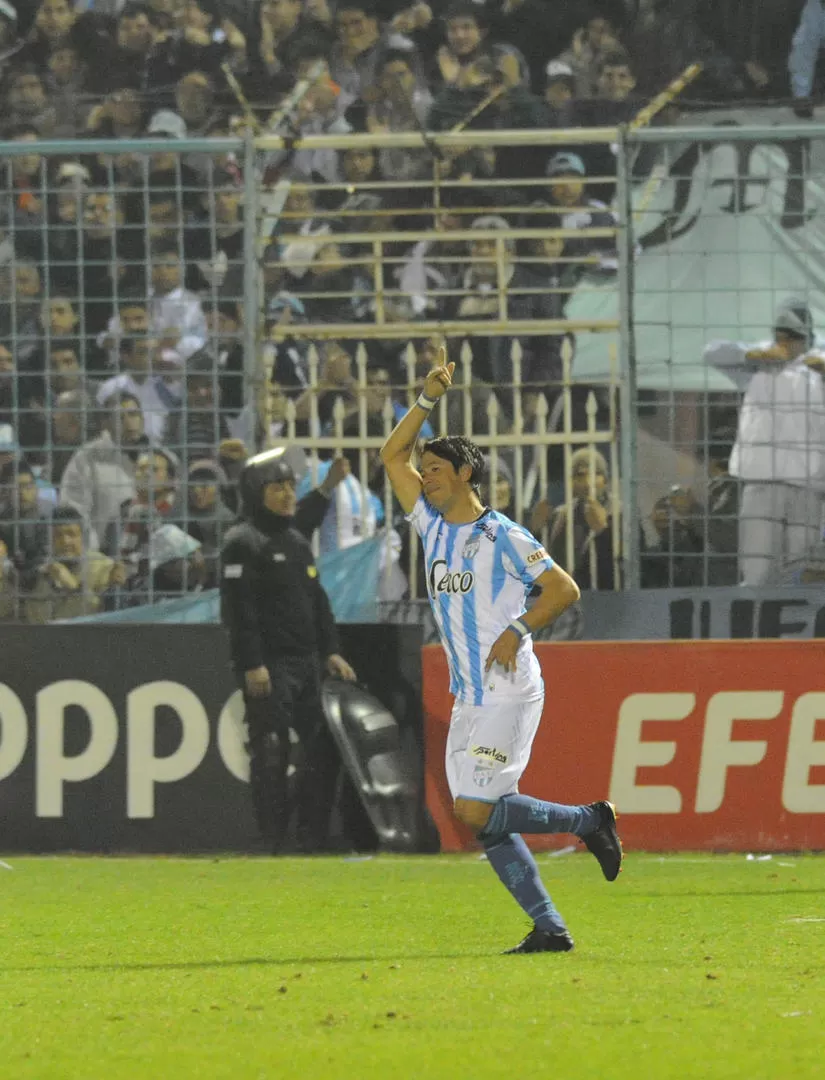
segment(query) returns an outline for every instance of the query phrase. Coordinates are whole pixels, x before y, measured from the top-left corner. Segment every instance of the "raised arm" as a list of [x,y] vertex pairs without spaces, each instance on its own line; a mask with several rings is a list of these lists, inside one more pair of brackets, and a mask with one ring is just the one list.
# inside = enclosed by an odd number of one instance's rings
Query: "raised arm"
[[805,99],[810,97],[813,87],[816,65],[823,34],[823,13],[819,0],[807,0],[794,36],[788,62],[792,93],[795,99]]
[[412,463],[412,455],[422,427],[432,409],[451,384],[455,365],[447,362],[446,346],[440,346],[439,363],[427,376],[423,390],[417,401],[394,428],[381,450],[380,455],[395,494],[404,512],[411,513],[421,493],[422,483],[420,475]]
[[745,391],[755,373],[766,366],[786,363],[791,359],[785,347],[780,343],[765,342],[753,345],[737,342],[721,340],[715,340],[708,343],[703,351],[703,360],[729,377],[740,391]]

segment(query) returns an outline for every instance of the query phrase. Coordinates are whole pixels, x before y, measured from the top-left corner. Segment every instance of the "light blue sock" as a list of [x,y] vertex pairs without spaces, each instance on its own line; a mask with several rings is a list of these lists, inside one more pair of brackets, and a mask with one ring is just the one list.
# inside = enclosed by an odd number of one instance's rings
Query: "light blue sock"
[[517,834],[495,836],[483,841],[488,860],[505,886],[520,906],[539,929],[557,933],[567,932],[566,925],[553,903],[540,877],[537,865],[523,838]]
[[485,827],[480,836],[482,840],[486,837],[494,838],[500,834],[513,833],[546,834],[569,833],[583,838],[599,826],[599,815],[587,806],[572,806],[547,802],[520,794],[505,795],[497,802]]

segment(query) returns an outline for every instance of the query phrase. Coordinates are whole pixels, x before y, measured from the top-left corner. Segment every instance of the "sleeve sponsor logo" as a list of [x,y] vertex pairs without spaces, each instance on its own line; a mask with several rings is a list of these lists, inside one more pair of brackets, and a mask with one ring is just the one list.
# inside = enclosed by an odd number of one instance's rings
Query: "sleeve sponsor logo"
[[243,568],[242,564],[229,564],[224,567],[223,576],[226,579],[240,579],[243,574]]
[[526,561],[527,565],[532,565],[538,562],[549,560],[548,554],[544,548],[539,548],[530,555],[528,557]]

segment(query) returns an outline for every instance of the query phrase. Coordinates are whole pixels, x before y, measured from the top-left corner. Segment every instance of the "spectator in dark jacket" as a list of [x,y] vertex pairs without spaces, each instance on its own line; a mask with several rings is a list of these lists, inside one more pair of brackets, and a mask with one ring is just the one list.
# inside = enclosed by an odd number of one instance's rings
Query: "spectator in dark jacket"
[[331,34],[323,24],[303,13],[303,0],[261,0],[252,6],[247,36],[248,44],[248,61],[255,97],[264,92],[267,84],[273,77],[284,73],[293,74],[296,55],[302,44],[308,40],[320,41],[325,52],[329,50],[331,43]]
[[613,553],[613,531],[609,506],[608,471],[606,459],[597,451],[583,447],[571,456],[570,469],[570,488],[573,511],[573,523],[572,568],[569,567],[567,540],[568,511],[566,506],[559,507],[553,514],[550,530],[550,553],[553,560],[570,572],[582,591],[591,589],[611,590],[616,587]]
[[219,371],[216,358],[204,348],[190,358],[185,377],[186,407],[168,414],[164,442],[181,461],[185,472],[191,460],[216,456],[221,442],[231,436],[226,417],[220,412],[218,388]]
[[[572,229],[617,229],[617,217],[604,202],[590,198],[587,193],[586,168],[583,160],[577,153],[559,152],[550,157],[546,170],[549,182],[547,205],[556,208],[555,228]],[[600,238],[587,238],[567,240],[565,245],[571,255],[583,257],[598,254],[598,265],[603,271],[614,272],[618,266],[617,241],[615,236]]]
[[742,66],[722,50],[701,30],[699,18],[700,0],[640,0],[638,15],[626,43],[632,55],[643,59],[639,72],[639,90],[643,97],[649,98],[660,92],[689,66],[697,62],[703,65],[702,75],[686,90],[686,96],[712,97],[727,99],[744,96],[767,83],[766,73],[756,64],[749,62]]
[[40,497],[34,473],[31,466],[24,460],[9,462],[0,468],[0,523],[22,587],[29,588],[33,584],[38,566],[48,550],[49,540],[49,514]]
[[710,586],[737,585],[740,579],[738,561],[739,542],[738,529],[740,482],[728,473],[728,463],[737,432],[733,431],[716,433],[708,447],[708,473],[710,481],[703,505],[693,491],[679,487],[674,489],[669,496],[670,509],[687,541],[687,550],[680,553],[685,561],[693,563],[690,575],[696,583]]
[[[493,385],[508,416],[512,417],[512,395],[508,389],[514,381],[512,352],[519,321],[558,318],[561,310],[559,295],[542,291],[527,269],[515,262],[515,241],[495,236],[497,232],[509,228],[509,222],[496,215],[486,215],[473,221],[471,228],[478,231],[478,239],[467,245],[470,262],[463,279],[463,295],[456,300],[452,318],[477,320],[496,319],[505,318],[512,326],[513,334],[473,337],[473,377]],[[525,334],[518,338],[522,348],[521,382],[534,397],[538,389],[560,378],[559,349],[549,344],[547,339]],[[523,402],[526,412],[530,411],[530,402]]]
[[671,501],[672,495],[659,498],[654,506],[651,519],[656,535],[656,544],[648,545],[642,535],[641,568],[641,585],[645,588],[684,588],[701,585],[701,577],[703,542],[701,537],[686,527],[675,512]]
[[192,462],[187,474],[187,494],[185,515],[180,522],[181,527],[201,545],[201,552],[206,565],[204,587],[211,588],[218,584],[218,563],[224,535],[237,517],[222,500],[222,493],[228,485],[228,477],[216,461],[207,459]]
[[529,68],[530,85],[534,93],[540,94],[544,87],[545,66],[549,58],[557,55],[571,39],[574,32],[582,23],[582,13],[580,4],[547,3],[542,0],[498,0],[491,28],[491,37],[494,41],[506,43],[514,47],[525,59]]

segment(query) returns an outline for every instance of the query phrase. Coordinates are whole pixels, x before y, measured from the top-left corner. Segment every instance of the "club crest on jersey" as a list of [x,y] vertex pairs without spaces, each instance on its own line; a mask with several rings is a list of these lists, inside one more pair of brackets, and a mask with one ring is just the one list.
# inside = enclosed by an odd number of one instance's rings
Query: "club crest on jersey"
[[469,560],[474,558],[480,547],[481,542],[479,536],[473,536],[466,542],[462,551],[462,557]]
[[444,594],[467,594],[474,587],[474,575],[471,571],[457,572],[450,572],[446,560],[438,559],[432,563],[429,573],[429,583],[431,595]]

